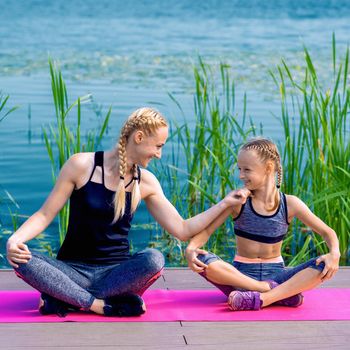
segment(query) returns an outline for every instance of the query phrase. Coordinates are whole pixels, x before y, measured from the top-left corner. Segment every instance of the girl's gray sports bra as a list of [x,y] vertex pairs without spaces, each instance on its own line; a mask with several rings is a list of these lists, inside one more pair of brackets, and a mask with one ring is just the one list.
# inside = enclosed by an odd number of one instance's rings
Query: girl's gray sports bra
[[243,205],[239,214],[234,220],[234,231],[236,235],[245,238],[255,241],[264,243],[273,244],[282,241],[287,233],[289,224],[288,219],[286,197],[284,193],[280,192],[280,203],[276,212],[272,215],[262,215],[256,212],[253,207],[251,197],[248,198],[247,202]]

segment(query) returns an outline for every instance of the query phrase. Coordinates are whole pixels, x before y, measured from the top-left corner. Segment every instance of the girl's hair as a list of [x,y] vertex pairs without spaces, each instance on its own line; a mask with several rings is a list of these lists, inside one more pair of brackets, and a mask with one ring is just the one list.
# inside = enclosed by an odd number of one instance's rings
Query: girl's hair
[[[240,149],[240,151],[247,150],[252,150],[256,151],[257,155],[258,155],[262,162],[273,161],[275,167],[275,171],[277,174],[277,181],[276,188],[280,189],[283,177],[283,172],[281,164],[281,160],[279,152],[276,145],[268,139],[259,137],[252,139],[244,144]],[[276,193],[275,205],[271,208],[267,208],[267,210],[272,211],[278,207],[279,203],[279,195],[277,191]]]
[[[168,126],[167,122],[160,112],[152,108],[145,107],[136,110],[130,115],[121,130],[119,140],[117,144],[119,159],[119,172],[120,180],[114,198],[114,218],[113,223],[123,216],[125,212],[125,198],[126,194],[125,187],[125,182],[127,163],[126,148],[130,135],[135,131],[142,131],[148,136],[156,132],[157,129]],[[133,184],[131,204],[131,212],[134,213],[141,199],[137,166],[135,163],[132,168],[133,180]]]

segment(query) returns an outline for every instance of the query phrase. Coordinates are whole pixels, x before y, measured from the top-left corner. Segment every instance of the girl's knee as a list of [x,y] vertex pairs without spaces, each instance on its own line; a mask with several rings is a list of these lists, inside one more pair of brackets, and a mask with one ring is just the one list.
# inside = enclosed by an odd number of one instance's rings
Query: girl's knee
[[319,271],[320,272],[322,272],[325,267],[325,263],[323,262],[319,262],[321,263],[317,264],[317,259],[319,258],[315,258],[311,260],[310,263],[309,267]]
[[209,266],[209,264],[216,261],[221,260],[219,257],[214,254],[209,252],[210,253],[204,254],[199,254],[196,258],[205,264]]

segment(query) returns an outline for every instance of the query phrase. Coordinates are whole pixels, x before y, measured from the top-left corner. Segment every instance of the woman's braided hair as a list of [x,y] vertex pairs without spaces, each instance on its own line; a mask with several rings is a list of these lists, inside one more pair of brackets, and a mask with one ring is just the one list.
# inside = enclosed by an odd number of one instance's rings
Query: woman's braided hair
[[[156,132],[157,129],[161,127],[167,127],[168,125],[165,119],[160,112],[152,108],[144,107],[133,112],[128,118],[122,128],[117,146],[119,159],[119,173],[120,179],[114,199],[114,218],[113,222],[115,222],[125,214],[125,198],[126,194],[125,187],[125,181],[127,166],[126,146],[130,136],[135,131],[142,131],[148,136]],[[137,167],[137,163],[132,166],[133,182],[131,205],[131,212],[134,213],[141,199]]]
[[[244,144],[240,149],[241,151],[246,150],[252,150],[256,151],[262,162],[273,161],[275,167],[275,171],[277,175],[277,180],[276,187],[279,189],[281,186],[283,178],[283,172],[281,164],[281,160],[279,152],[276,145],[268,139],[259,137],[252,139]],[[277,209],[279,202],[279,195],[277,190],[275,204],[271,209],[267,209],[270,211]]]

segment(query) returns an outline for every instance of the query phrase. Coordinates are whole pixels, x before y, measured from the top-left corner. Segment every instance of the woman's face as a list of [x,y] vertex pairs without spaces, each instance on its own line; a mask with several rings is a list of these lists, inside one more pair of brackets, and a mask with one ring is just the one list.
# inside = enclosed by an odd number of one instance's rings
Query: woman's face
[[238,160],[239,178],[244,182],[244,186],[250,190],[255,190],[260,188],[265,185],[267,180],[270,173],[267,170],[267,164],[261,161],[256,151],[252,150],[244,150],[239,152]]
[[135,136],[136,138],[136,157],[135,162],[143,167],[147,167],[152,158],[156,158],[160,159],[162,152],[162,148],[166,142],[168,135],[168,127],[159,127],[154,134],[148,135],[141,133]]

